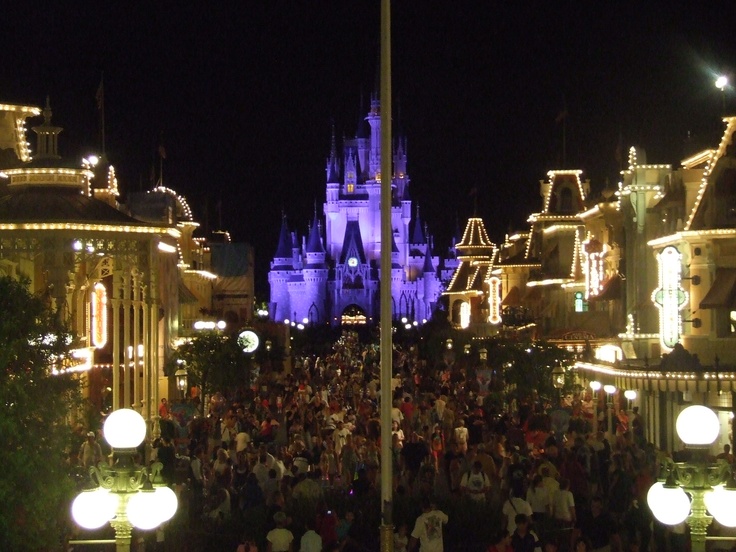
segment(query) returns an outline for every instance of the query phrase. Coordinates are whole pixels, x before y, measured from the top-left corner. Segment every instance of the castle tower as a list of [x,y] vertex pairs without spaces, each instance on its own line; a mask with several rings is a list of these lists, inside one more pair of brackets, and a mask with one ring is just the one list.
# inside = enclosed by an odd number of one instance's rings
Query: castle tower
[[286,217],[283,215],[278,245],[269,273],[270,295],[270,302],[272,303],[274,311],[271,315],[273,320],[278,321],[282,321],[291,317],[291,308],[288,290],[288,282],[291,275],[294,271],[293,262],[293,255],[291,247],[291,237],[288,227]]
[[321,225],[316,212],[314,218],[305,247],[305,262],[303,271],[304,285],[304,295],[309,304],[303,304],[305,315],[310,324],[327,322],[327,293],[326,293],[329,270],[326,260],[326,252],[322,242],[321,233]]
[[370,125],[371,132],[370,137],[370,149],[368,173],[368,180],[380,180],[381,155],[380,146],[381,125],[380,104],[377,95],[374,95],[371,101],[371,109],[366,119]]

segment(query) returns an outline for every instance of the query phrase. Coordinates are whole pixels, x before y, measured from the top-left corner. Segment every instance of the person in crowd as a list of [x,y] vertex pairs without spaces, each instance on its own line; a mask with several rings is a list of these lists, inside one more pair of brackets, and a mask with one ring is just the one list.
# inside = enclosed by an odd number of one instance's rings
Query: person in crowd
[[548,490],[544,485],[542,475],[535,475],[527,492],[527,501],[532,508],[532,519],[537,527],[542,527],[546,523],[546,519],[551,510],[551,502]]
[[537,535],[531,530],[529,517],[526,514],[520,513],[515,516],[515,522],[516,528],[511,538],[511,547],[514,552],[542,552],[541,544]]
[[299,552],[322,552],[323,548],[323,542],[321,537],[315,530],[316,525],[314,519],[308,519],[306,522],[306,527],[307,531],[301,536]]
[[488,548],[486,552],[513,552],[513,548],[511,546],[511,534],[505,529],[501,529],[503,530],[498,531],[494,537],[492,543]]
[[447,514],[437,509],[436,505],[428,498],[425,497],[422,501],[422,513],[416,520],[409,544],[409,552],[414,552],[419,544],[419,552],[444,552],[443,537],[443,528],[449,519]]
[[286,527],[287,515],[283,512],[277,512],[273,517],[276,527],[267,533],[266,537],[267,543],[267,552],[294,552],[293,542],[294,540],[294,534]]
[[472,469],[463,475],[460,486],[462,494],[475,502],[484,503],[491,487],[491,482],[488,476],[483,472],[481,462],[477,460],[473,463]]
[[568,529],[573,527],[576,521],[575,501],[573,496],[569,489],[570,483],[568,479],[562,478],[559,484],[559,490],[553,495],[552,504],[552,509],[553,517],[557,526],[563,528]]
[[88,468],[97,465],[103,459],[102,450],[100,445],[97,441],[94,431],[89,431],[86,435],[86,439],[80,448],[79,457],[80,465],[84,468]]
[[530,518],[534,512],[528,502],[522,498],[514,496],[513,491],[510,491],[507,499],[502,506],[502,519],[507,531],[511,535],[513,535],[516,528],[516,516],[519,514],[523,514]]

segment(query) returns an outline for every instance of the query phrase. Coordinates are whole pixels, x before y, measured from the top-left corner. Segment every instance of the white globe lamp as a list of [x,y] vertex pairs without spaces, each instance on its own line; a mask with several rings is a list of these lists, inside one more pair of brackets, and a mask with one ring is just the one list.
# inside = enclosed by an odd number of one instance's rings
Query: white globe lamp
[[145,439],[146,433],[146,423],[142,416],[137,412],[131,409],[119,409],[110,414],[104,424],[103,431],[106,440],[113,449],[132,449],[137,447]]
[[178,507],[178,500],[175,492],[170,488],[166,486],[153,487],[155,488],[155,497],[159,514],[160,523],[166,522],[172,518],[176,512]]
[[666,485],[662,482],[657,482],[649,489],[647,497],[647,501],[654,516],[662,523],[668,525],[676,525],[684,521],[690,513],[690,501],[686,493],[679,487]]
[[704,498],[707,509],[720,524],[727,527],[736,527],[736,508],[733,507],[736,503],[736,489],[727,488],[722,485],[717,485],[712,491],[705,494]]
[[106,489],[99,488],[89,491],[84,491],[77,496],[73,502],[71,509],[72,517],[78,525],[86,529],[97,529],[108,523],[115,515],[118,505],[118,497]]
[[162,522],[161,513],[158,508],[158,502],[155,491],[151,490],[143,490],[135,493],[129,498],[126,511],[129,522],[134,526],[142,530],[150,530],[156,527]]
[[720,424],[717,415],[710,409],[701,405],[693,405],[684,409],[679,415],[676,422],[676,430],[679,437],[685,445],[693,447],[706,447],[711,445],[718,437],[720,429]]

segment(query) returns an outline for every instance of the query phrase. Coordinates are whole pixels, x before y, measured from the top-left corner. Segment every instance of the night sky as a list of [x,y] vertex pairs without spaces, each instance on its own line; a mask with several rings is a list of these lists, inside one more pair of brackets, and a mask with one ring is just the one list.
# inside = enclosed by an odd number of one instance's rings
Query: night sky
[[[159,143],[165,146],[164,183],[185,195],[203,226],[225,226],[237,241],[248,241],[256,247],[257,294],[266,299],[266,270],[276,248],[281,212],[285,211],[292,227],[304,232],[315,205],[324,202],[325,165],[333,120],[338,137],[354,135],[363,96],[366,107],[376,83],[379,48],[379,0],[249,0],[237,2],[151,2],[140,8],[129,8],[129,2],[55,3],[50,9],[29,3],[3,13],[0,101],[41,105],[50,94],[55,123],[63,127],[61,154],[75,159],[100,149],[95,93],[104,71],[107,154],[117,169],[122,192],[149,189]],[[393,68],[394,120],[407,137],[412,194],[439,245],[447,245],[451,233],[474,212],[470,190],[477,187],[477,214],[484,218],[493,241],[500,242],[508,229],[523,229],[526,216],[540,208],[538,181],[552,168],[581,168],[590,179],[594,193],[618,179],[617,145],[644,147],[649,163],[676,163],[688,154],[717,144],[721,134],[722,96],[712,83],[719,72],[736,77],[735,9],[732,2],[711,3],[702,9],[689,2],[519,2],[398,0],[393,9]],[[563,166],[562,125],[555,120],[566,109],[566,159]],[[726,111],[736,113],[736,92],[726,89]]]

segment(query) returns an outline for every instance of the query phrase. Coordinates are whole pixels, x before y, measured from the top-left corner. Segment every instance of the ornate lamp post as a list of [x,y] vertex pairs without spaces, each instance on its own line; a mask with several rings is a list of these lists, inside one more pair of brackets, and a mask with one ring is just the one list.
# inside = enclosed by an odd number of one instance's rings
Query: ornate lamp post
[[602,386],[601,382],[597,381],[591,381],[589,385],[592,391],[593,395],[594,414],[593,431],[597,433],[598,427],[598,393]]
[[115,531],[116,552],[129,552],[133,527],[149,531],[174,516],[179,503],[174,492],[165,485],[154,486],[153,482],[161,467],[160,462],[153,465],[153,479],[146,468],[135,463],[137,448],[146,436],[146,423],[139,413],[130,409],[119,409],[110,414],[103,427],[105,438],[113,449],[115,462],[111,467],[101,463],[96,467],[90,468],[90,473],[98,485],[95,489],[82,491],[72,503],[72,515],[76,523],[85,529],[97,529],[109,522]]
[[613,385],[604,385],[603,389],[607,396],[607,421],[608,425],[607,430],[609,442],[611,442],[615,433],[613,427],[613,396],[616,392],[616,387]]
[[175,372],[176,383],[177,387],[180,392],[182,400],[186,397],[187,383],[187,373],[186,368],[185,370],[183,366]]
[[560,390],[564,387],[565,379],[565,371],[562,366],[558,365],[552,371],[552,382],[555,389]]
[[729,465],[723,462],[715,463],[708,462],[709,448],[718,437],[720,425],[717,415],[709,408],[699,405],[694,405],[684,409],[679,415],[676,422],[676,428],[678,435],[693,455],[691,461],[670,464],[666,480],[655,483],[648,492],[647,500],[655,517],[664,524],[673,525],[686,521],[690,528],[692,552],[706,552],[706,531],[714,516],[721,524],[728,527],[736,527],[736,490]]

